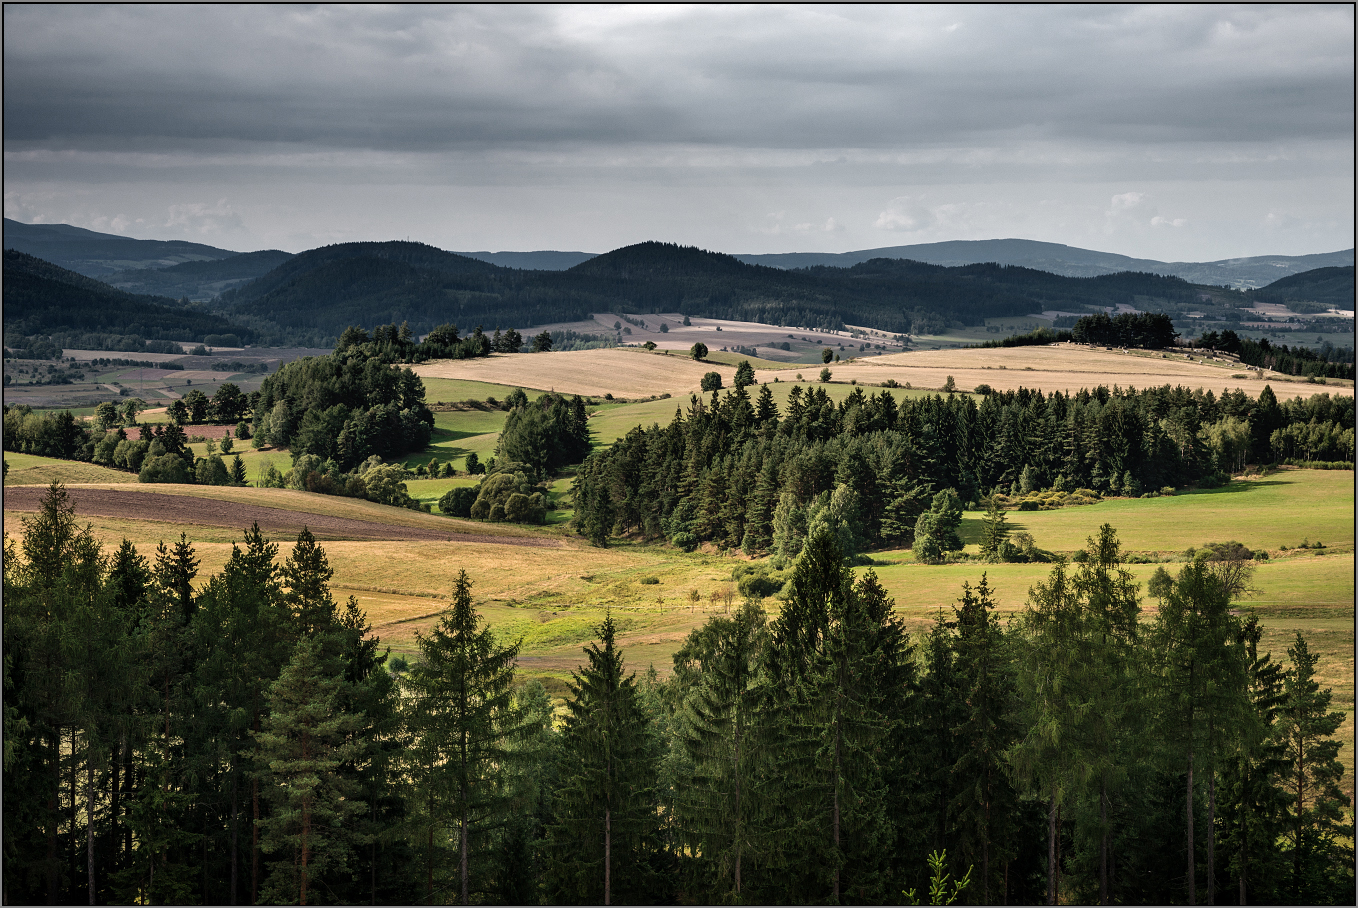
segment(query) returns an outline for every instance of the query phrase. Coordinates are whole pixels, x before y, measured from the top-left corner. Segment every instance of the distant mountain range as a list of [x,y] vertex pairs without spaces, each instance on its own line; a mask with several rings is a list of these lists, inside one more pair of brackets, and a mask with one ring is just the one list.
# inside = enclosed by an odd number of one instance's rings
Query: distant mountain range
[[[1020,238],[973,241],[952,241],[880,248],[839,253],[733,254],[744,263],[784,269],[796,269],[820,266],[846,268],[877,258],[902,259],[950,267],[987,263],[1021,266],[1069,277],[1090,277],[1126,271],[1133,271],[1180,277],[1192,283],[1246,290],[1259,288],[1285,277],[1323,267],[1354,266],[1355,254],[1352,248],[1335,252],[1298,256],[1256,256],[1208,262],[1166,262],[1139,258]],[[590,252],[465,252],[460,254],[507,267],[536,270],[566,270],[596,256]]]
[[1139,273],[1122,273],[1081,280],[1021,267],[981,264],[953,267],[881,258],[846,268],[779,269],[749,264],[729,255],[656,242],[640,243],[591,258],[565,271],[511,269],[416,242],[341,243],[301,253],[254,281],[222,294],[215,304],[226,316],[267,336],[308,337],[314,344],[339,335],[347,326],[406,322],[418,333],[449,321],[463,328],[514,328],[586,319],[593,313],[674,313],[814,328],[839,328],[846,324],[867,325],[894,332],[932,333],[951,324],[978,324],[987,318],[1022,315],[1052,307],[1078,312],[1131,305],[1177,311],[1213,308],[1212,296],[1236,293],[1194,286],[1178,278]]
[[955,241],[890,247],[841,253],[793,253],[734,256],[744,262],[781,268],[803,268],[816,266],[847,267],[876,258],[906,259],[951,267],[985,262],[1026,267],[1071,277],[1090,277],[1124,271],[1135,271],[1180,277],[1192,283],[1243,289],[1260,288],[1284,277],[1322,267],[1355,265],[1354,248],[1330,253],[1296,256],[1261,256],[1206,262],[1166,262],[1142,259],[1059,244],[1020,239],[999,239],[974,241]]
[[188,262],[215,261],[237,256],[237,252],[185,241],[142,240],[96,232],[64,224],[28,224],[3,218],[3,248],[17,250],[88,277],[103,278],[118,272],[137,269],[160,269]]

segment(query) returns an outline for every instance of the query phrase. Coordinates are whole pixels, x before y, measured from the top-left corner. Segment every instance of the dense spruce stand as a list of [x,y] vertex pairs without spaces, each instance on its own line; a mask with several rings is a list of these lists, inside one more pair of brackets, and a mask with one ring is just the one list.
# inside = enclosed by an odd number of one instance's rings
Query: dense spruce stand
[[4,900],[23,903],[421,903],[894,902],[943,878],[968,881],[963,901],[1146,903],[1221,901],[1345,904],[1353,893],[1352,819],[1333,736],[1342,717],[1315,679],[1316,661],[1300,634],[1281,665],[1259,651],[1260,625],[1227,607],[1249,576],[1222,546],[1151,582],[1159,614],[1147,622],[1113,528],[1105,525],[1071,566],[1058,562],[1012,621],[999,622],[985,575],[918,641],[905,632],[871,570],[854,578],[829,508],[814,516],[794,557],[781,613],[769,622],[757,596],[689,634],[668,680],[628,673],[611,615],[596,630],[559,722],[540,683],[515,683],[516,643],[498,640],[476,612],[465,572],[410,671],[388,664],[356,603],[335,604],[325,550],[304,530],[287,554],[252,528],[218,573],[197,586],[199,558],[185,537],[146,560],[128,541],[105,554],[57,484],[5,549]]

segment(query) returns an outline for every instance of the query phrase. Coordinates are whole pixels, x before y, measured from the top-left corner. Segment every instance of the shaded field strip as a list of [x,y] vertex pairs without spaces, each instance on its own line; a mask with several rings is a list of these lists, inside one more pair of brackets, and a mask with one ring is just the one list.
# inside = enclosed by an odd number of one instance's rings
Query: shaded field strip
[[[264,532],[296,534],[305,526],[319,539],[375,541],[439,541],[534,547],[562,547],[562,542],[531,537],[479,535],[389,524],[210,499],[148,492],[68,488],[68,493],[77,515],[98,516],[184,525],[212,526],[245,530],[256,522]],[[45,487],[5,488],[3,506],[5,511],[37,512],[46,493]]]

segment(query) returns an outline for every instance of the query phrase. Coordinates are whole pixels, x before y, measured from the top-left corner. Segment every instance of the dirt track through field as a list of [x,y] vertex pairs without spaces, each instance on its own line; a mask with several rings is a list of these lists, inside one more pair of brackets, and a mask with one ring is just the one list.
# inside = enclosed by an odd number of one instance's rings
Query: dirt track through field
[[[367,521],[196,497],[169,495],[149,492],[67,488],[77,516],[96,516],[160,522],[174,524],[224,527],[244,530],[257,523],[262,531],[273,534],[296,534],[305,525],[318,539],[339,540],[443,541],[554,548],[562,546],[558,540],[521,536],[497,536],[450,532]],[[3,504],[5,511],[36,512],[47,491],[45,487],[6,487]]]

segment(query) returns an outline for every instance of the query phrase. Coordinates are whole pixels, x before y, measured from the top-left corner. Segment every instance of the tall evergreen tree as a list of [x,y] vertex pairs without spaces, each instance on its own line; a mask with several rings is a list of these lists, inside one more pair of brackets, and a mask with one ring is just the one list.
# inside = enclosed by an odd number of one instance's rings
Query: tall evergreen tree
[[460,571],[454,588],[452,607],[445,611],[429,636],[416,635],[422,659],[405,679],[412,697],[410,720],[416,747],[423,752],[419,762],[435,769],[421,782],[438,793],[433,800],[438,806],[427,822],[454,830],[458,857],[458,892],[461,903],[469,905],[472,851],[481,850],[472,840],[487,824],[503,820],[506,809],[503,788],[496,781],[512,754],[508,740],[520,730],[521,721],[513,707],[512,688],[518,644],[500,648],[492,631],[483,626],[472,605],[471,583],[464,571]]
[[346,873],[352,856],[349,838],[341,833],[344,824],[364,811],[366,804],[354,796],[356,784],[342,768],[361,757],[362,743],[349,738],[359,718],[341,710],[339,700],[340,678],[327,672],[320,639],[303,637],[297,644],[291,659],[268,691],[270,712],[256,738],[260,746],[256,759],[265,780],[266,798],[273,803],[272,813],[261,820],[264,852],[278,856],[272,863],[261,894],[265,902],[307,904],[316,889],[322,894],[318,901],[333,901],[328,886],[330,879]]
[[1233,738],[1243,722],[1248,721],[1249,707],[1245,665],[1239,639],[1238,619],[1229,613],[1230,597],[1223,581],[1202,561],[1184,567],[1162,604],[1149,636],[1152,649],[1158,656],[1160,706],[1158,717],[1171,761],[1185,770],[1185,828],[1187,841],[1186,888],[1190,904],[1196,901],[1196,841],[1194,833],[1195,772],[1202,769],[1207,782],[1207,878],[1209,902],[1214,899],[1215,869],[1215,786],[1217,762],[1233,748]]
[[584,649],[588,661],[567,685],[571,694],[561,732],[562,776],[555,800],[555,822],[548,828],[548,896],[555,901],[639,903],[664,900],[656,885],[655,863],[659,853],[659,822],[654,788],[659,754],[639,698],[635,675],[624,675],[623,657],[616,644],[617,626],[610,614],[596,630],[597,641]]
[[1315,680],[1315,669],[1319,656],[1311,653],[1304,637],[1298,630],[1295,641],[1288,649],[1289,666],[1285,674],[1281,719],[1287,765],[1283,782],[1291,800],[1283,834],[1291,867],[1289,896],[1296,905],[1344,900],[1353,887],[1353,819],[1344,815],[1351,802],[1339,787],[1344,768],[1338,759],[1340,741],[1332,737],[1344,720],[1343,712],[1329,712],[1332,694]]
[[975,590],[965,583],[962,601],[955,609],[957,625],[956,666],[961,682],[961,692],[965,705],[960,725],[955,729],[961,750],[954,768],[956,794],[951,806],[963,855],[980,869],[979,887],[983,903],[990,903],[999,886],[1000,868],[1014,853],[1007,843],[1013,838],[1017,798],[1005,771],[1004,756],[1017,734],[1013,726],[1014,682],[990,587],[984,574]]
[[767,635],[765,614],[756,602],[748,599],[732,617],[716,616],[691,634],[674,657],[680,711],[677,731],[693,767],[677,795],[678,822],[686,844],[704,865],[703,880],[711,896],[736,903],[742,901],[744,860],[760,840],[755,779],[760,757],[758,718],[761,692],[756,682]]

